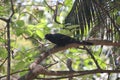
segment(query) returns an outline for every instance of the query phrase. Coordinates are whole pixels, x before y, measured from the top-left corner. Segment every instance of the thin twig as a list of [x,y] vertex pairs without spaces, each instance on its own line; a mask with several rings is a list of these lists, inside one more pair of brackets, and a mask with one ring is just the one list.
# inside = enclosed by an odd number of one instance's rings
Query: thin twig
[[[24,69],[26,70],[21,70],[14,72],[9,75],[11,75],[22,72],[30,70],[28,69]],[[0,79],[6,77],[8,75],[3,75],[5,76],[1,76]]]
[[[58,1],[56,2],[57,4],[53,6],[48,5],[46,1],[47,0],[44,0],[44,2],[54,13],[54,21],[59,24],[62,24],[58,21],[57,20],[57,15],[59,2]],[[55,9],[51,8],[55,6]]]
[[58,63],[58,61],[57,61],[54,63],[50,64],[44,68],[46,69]]
[[29,14],[31,16],[39,23],[41,22],[36,18],[38,17],[35,17],[32,13],[26,12],[22,12],[22,14],[25,13]]
[[84,47],[85,49],[88,53],[88,55],[89,53],[91,57],[95,63],[98,69],[101,69],[97,61],[93,55],[92,54],[90,50],[86,47]]
[[57,22],[57,18],[58,8],[59,2],[57,0],[57,4],[56,7],[54,11],[54,20],[57,24],[61,24],[58,20]]
[[110,73],[108,73],[108,77],[107,80],[110,80]]
[[1,68],[2,66],[6,61],[8,57],[7,57],[0,66]]
[[45,0],[44,1],[44,2],[47,6],[49,8],[53,11],[55,10],[51,7],[55,7],[53,6],[48,5],[47,1]]

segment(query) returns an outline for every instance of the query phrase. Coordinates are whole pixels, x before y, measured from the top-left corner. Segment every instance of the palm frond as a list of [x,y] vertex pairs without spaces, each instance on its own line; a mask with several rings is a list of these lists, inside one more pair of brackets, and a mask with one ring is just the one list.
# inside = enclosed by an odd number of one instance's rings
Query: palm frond
[[[95,32],[99,33],[102,36],[98,36],[101,37],[103,39],[105,39],[115,41],[119,41],[120,39],[120,35],[119,37],[120,32],[119,30],[119,26],[116,22],[116,17],[115,17],[118,11],[117,7],[119,6],[114,4],[117,2],[114,0],[115,1],[107,0],[76,0],[74,3],[72,8],[70,12],[66,18],[65,21],[65,25],[66,23],[65,29],[68,29],[73,32],[74,36],[77,36],[78,39],[83,38],[83,34],[84,35],[88,34],[91,30],[91,34]],[[115,37],[116,35],[117,37],[117,38]],[[92,34],[91,36],[93,37]],[[99,28],[96,28],[97,27]],[[96,29],[98,30],[95,30]]]

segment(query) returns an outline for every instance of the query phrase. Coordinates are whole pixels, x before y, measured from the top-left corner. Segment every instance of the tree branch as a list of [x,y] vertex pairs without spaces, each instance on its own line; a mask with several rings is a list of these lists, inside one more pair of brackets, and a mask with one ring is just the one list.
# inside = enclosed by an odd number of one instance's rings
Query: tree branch
[[[63,77],[50,78],[36,78],[39,79],[49,80],[56,79],[54,80],[58,79],[61,79],[71,77],[75,77],[80,76],[93,74],[100,73],[109,73],[107,74],[114,73],[120,73],[120,70],[102,70],[94,69],[96,70],[92,70],[78,71],[73,71],[75,72],[67,71],[50,71],[49,75],[50,74],[49,76],[61,76]],[[74,75],[71,75],[72,74]]]
[[[41,74],[50,75],[52,74],[55,75],[54,72],[51,72],[45,69],[43,66],[39,65],[40,63],[50,55],[60,51],[65,50],[69,48],[71,48],[81,46],[86,46],[84,45],[77,44],[75,43],[71,43],[73,44],[69,44],[65,46],[60,47],[56,46],[50,49],[45,52],[41,53],[41,55],[31,64],[29,68],[30,68],[29,72],[23,76],[18,79],[21,80],[29,80],[27,79],[31,80],[37,77],[37,75]],[[120,46],[120,43],[115,43],[117,42],[113,43],[114,42],[103,40],[105,41],[97,40],[90,40],[87,42],[91,42],[95,45],[105,45],[112,46],[112,45],[116,46]],[[107,72],[103,70],[98,70],[98,69],[96,70],[100,73],[101,72]],[[62,75],[65,73],[57,73],[57,75]],[[93,73],[95,73],[94,70]],[[70,74],[70,72],[67,73]],[[111,71],[112,73],[112,70]],[[55,72],[56,74],[56,71]]]
[[7,80],[10,80],[10,76],[11,62],[11,53],[10,55],[11,50],[10,41],[11,43],[10,38],[10,24],[12,17],[14,14],[13,2],[14,1],[10,0],[11,6],[11,10],[12,12],[6,22],[7,23],[6,28],[7,26],[7,44],[8,48],[7,46],[8,55],[8,59],[7,63],[8,61],[7,66]]
[[94,44],[92,45],[99,45],[112,46],[120,46],[120,42],[115,42],[107,40],[87,40],[87,42],[90,42]]
[[[30,70],[28,69],[24,69],[26,70],[21,70],[14,72],[9,75],[11,75],[22,72]],[[1,79],[7,76],[8,75],[3,75],[5,76],[0,76],[0,80]]]

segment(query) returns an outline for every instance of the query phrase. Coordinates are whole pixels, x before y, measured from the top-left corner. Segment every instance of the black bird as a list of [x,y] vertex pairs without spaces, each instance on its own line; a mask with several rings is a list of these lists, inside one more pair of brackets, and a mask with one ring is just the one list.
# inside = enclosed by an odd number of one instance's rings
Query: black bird
[[58,46],[64,46],[68,44],[75,43],[81,44],[84,45],[93,45],[93,43],[88,42],[84,41],[80,41],[76,40],[73,38],[69,37],[69,36],[58,33],[54,34],[47,34],[45,35],[45,39],[46,39],[55,44]]

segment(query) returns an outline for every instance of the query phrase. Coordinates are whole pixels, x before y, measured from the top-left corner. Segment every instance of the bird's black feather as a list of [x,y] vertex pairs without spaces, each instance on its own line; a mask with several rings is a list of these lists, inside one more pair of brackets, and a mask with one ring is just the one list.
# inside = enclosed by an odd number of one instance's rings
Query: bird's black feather
[[64,46],[71,43],[76,43],[84,45],[94,45],[92,43],[84,41],[80,41],[76,40],[73,38],[69,37],[69,36],[57,33],[55,34],[47,34],[45,35],[45,39],[46,39],[55,44],[58,46]]

